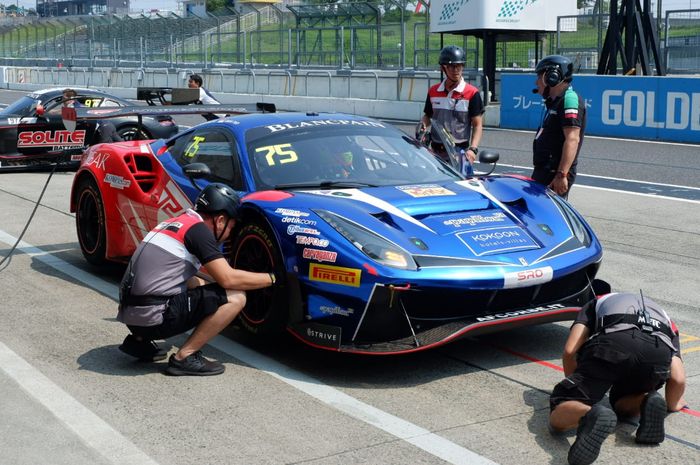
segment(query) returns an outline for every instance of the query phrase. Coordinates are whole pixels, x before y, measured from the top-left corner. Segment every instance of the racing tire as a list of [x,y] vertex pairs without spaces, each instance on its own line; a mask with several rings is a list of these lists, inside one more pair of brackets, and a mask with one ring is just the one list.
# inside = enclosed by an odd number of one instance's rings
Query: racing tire
[[150,134],[143,129],[139,130],[136,126],[123,126],[118,129],[117,132],[121,138],[125,141],[138,140],[147,140],[152,138]]
[[76,229],[80,247],[84,256],[89,263],[96,266],[106,265],[106,225],[103,201],[98,186],[91,177],[84,177],[79,183],[76,192]]
[[246,292],[246,303],[237,320],[241,327],[247,332],[259,337],[267,337],[277,335],[283,332],[287,325],[289,317],[286,275],[282,261],[282,257],[274,237],[269,228],[258,223],[254,222],[246,225],[241,229],[234,241],[230,262],[234,268],[248,271],[261,272],[274,272],[277,282],[271,287]]

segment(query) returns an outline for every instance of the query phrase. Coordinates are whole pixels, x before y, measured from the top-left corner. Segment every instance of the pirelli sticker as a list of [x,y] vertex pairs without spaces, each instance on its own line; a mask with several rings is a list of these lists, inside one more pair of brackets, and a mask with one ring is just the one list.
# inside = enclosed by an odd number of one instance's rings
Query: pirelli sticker
[[360,287],[361,269],[348,268],[330,265],[311,263],[309,269],[309,279],[312,281],[322,282],[353,287]]

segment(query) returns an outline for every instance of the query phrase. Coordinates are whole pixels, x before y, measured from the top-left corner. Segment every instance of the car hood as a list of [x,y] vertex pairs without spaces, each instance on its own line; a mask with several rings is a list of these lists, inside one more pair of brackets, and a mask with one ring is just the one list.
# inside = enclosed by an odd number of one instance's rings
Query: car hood
[[[283,217],[286,209],[309,212],[312,217],[320,211],[328,212],[356,223],[398,245],[414,255],[518,264],[523,265],[538,262],[578,250],[585,250],[594,242],[599,247],[591,229],[568,204],[533,182],[511,177],[494,176],[489,178],[432,184],[351,189],[326,189],[295,191],[293,197],[283,201],[284,209],[271,209],[272,216]],[[450,266],[448,261],[443,260],[444,266]]]

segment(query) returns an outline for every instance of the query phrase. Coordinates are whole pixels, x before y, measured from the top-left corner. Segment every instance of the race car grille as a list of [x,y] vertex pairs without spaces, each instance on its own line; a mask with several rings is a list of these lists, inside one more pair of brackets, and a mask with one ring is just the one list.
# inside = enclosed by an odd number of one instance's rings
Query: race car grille
[[[492,290],[470,289],[420,288],[413,292],[402,293],[400,297],[410,319],[420,320],[446,320],[463,318],[469,316],[478,316],[563,302],[569,304],[579,300],[577,296],[589,288],[589,284],[595,275],[597,264],[591,268],[585,268],[573,273],[541,285],[521,288]],[[593,296],[586,292],[586,299]]]

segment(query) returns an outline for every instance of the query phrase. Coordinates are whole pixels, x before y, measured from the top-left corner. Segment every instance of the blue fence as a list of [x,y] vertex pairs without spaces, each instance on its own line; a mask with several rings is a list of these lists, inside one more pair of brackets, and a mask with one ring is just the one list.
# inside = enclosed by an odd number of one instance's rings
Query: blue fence
[[[700,143],[700,78],[649,77],[599,76],[575,76],[573,87],[586,102],[587,110],[587,125],[586,134],[627,138]],[[537,129],[544,115],[544,106],[540,96],[531,92],[535,85],[535,74],[503,74],[502,85],[500,126],[504,128],[521,129]]]

